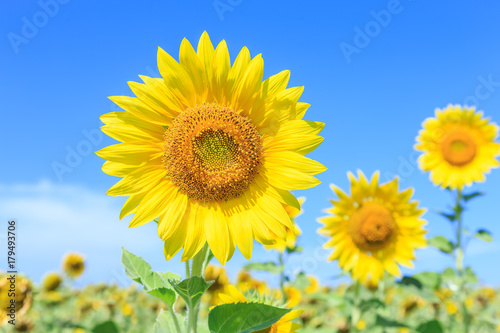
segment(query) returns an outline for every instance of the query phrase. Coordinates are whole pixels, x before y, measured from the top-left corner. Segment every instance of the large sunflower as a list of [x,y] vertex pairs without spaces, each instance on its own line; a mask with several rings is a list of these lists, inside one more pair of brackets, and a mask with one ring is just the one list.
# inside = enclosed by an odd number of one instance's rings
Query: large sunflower
[[397,277],[401,276],[398,264],[413,268],[414,249],[426,247],[424,224],[426,223],[421,217],[425,210],[418,208],[417,201],[410,201],[413,191],[409,189],[399,192],[397,178],[384,184],[378,184],[379,172],[375,173],[370,182],[360,170],[358,174],[359,180],[351,173],[347,174],[351,183],[351,192],[349,196],[333,184],[331,189],[338,195],[338,200],[331,200],[333,206],[325,211],[332,215],[318,219],[325,226],[318,231],[323,235],[331,238],[323,247],[335,249],[327,260],[338,260],[340,268],[352,272],[352,278],[363,282],[370,281],[377,283],[383,276],[384,270]]
[[302,207],[306,198],[302,197],[298,199],[301,207],[299,210],[295,207],[290,206],[286,205],[284,207],[291,220],[293,225],[293,229],[287,228],[287,234],[285,240],[277,239],[275,244],[269,245],[265,245],[265,248],[270,250],[272,249],[283,253],[287,248],[291,249],[295,249],[298,236],[302,235],[301,234],[301,230],[297,224],[295,220],[298,215],[302,214]]
[[253,238],[264,244],[273,244],[278,239],[286,239],[286,229],[293,226],[283,204],[300,208],[299,202],[289,191],[314,187],[320,182],[313,176],[325,170],[324,165],[303,156],[318,146],[324,139],[318,135],[323,127],[323,123],[301,120],[310,104],[298,102],[304,87],[287,88],[290,71],[284,71],[262,81],[264,65],[260,54],[252,58],[247,48],[243,48],[231,66],[227,45],[224,40],[214,49],[208,35],[203,32],[196,52],[186,38],[181,43],[178,62],[160,48],[158,52],[158,65],[162,78],[140,77],[145,83],[128,82],[136,97],[115,96],[110,99],[125,110],[102,115],[101,119],[106,125],[102,127],[103,132],[122,143],[109,146],[96,153],[107,160],[102,168],[105,173],[123,178],[108,191],[109,195],[129,196],[121,212],[120,217],[135,213],[129,227],[144,225],[159,216],[158,234],[165,242],[165,255],[168,261],[183,247],[182,261],[188,260],[198,253],[206,242],[217,259],[223,264],[230,259],[237,245],[244,257],[251,258]]
[[500,144],[494,141],[498,135],[498,126],[483,117],[482,112],[476,112],[474,107],[467,108],[456,105],[448,105],[444,110],[436,109],[434,118],[429,118],[424,121],[423,128],[419,133],[415,149],[424,152],[419,158],[420,168],[425,171],[430,171],[430,178],[434,184],[452,189],[462,189],[465,185],[469,186],[474,182],[485,181],[485,175],[490,169],[500,166],[496,158],[500,153]]

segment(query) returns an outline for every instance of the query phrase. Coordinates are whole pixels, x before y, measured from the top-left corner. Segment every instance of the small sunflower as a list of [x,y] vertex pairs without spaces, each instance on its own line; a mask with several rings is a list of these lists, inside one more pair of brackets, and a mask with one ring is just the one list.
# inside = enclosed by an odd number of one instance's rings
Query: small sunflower
[[499,162],[496,157],[500,154],[500,144],[494,141],[498,137],[499,127],[483,116],[483,112],[476,112],[474,107],[467,108],[456,105],[448,105],[444,110],[436,109],[434,118],[429,118],[424,121],[423,128],[419,133],[415,147],[416,150],[423,152],[418,161],[421,170],[430,172],[430,178],[433,183],[444,188],[457,189],[462,189],[465,185],[470,186],[474,182],[481,182],[485,180],[485,176],[491,169],[499,166]]
[[321,183],[313,176],[327,169],[319,163],[303,156],[318,147],[324,138],[318,136],[323,127],[323,123],[301,120],[310,104],[298,102],[304,87],[287,88],[290,72],[286,70],[263,81],[264,62],[260,54],[251,59],[248,49],[244,47],[231,65],[228,49],[224,40],[214,49],[207,32],[203,32],[196,51],[185,38],[180,45],[179,62],[160,48],[158,52],[158,66],[162,78],[140,77],[145,83],[128,82],[136,97],[116,96],[110,99],[125,110],[102,115],[103,132],[122,143],[109,146],[96,153],[107,160],[102,168],[105,173],[123,178],[106,193],[113,196],[128,196],[119,218],[135,213],[130,223],[130,228],[143,225],[158,217],[158,234],[164,242],[165,257],[168,261],[183,247],[182,261],[188,260],[198,253],[207,242],[214,255],[223,265],[231,258],[237,246],[247,259],[251,259],[253,239],[265,244],[274,244],[277,239],[286,239],[286,228],[294,228],[283,205],[288,205],[300,209],[300,204],[289,191],[311,188]]
[[[268,328],[261,330],[253,332],[256,333],[294,333],[301,328],[301,325],[291,322],[293,320],[297,318],[302,314],[303,310],[292,310],[286,314],[278,321],[272,325]],[[247,303],[248,301],[246,297],[235,287],[229,284],[228,288],[228,292],[220,295],[222,302],[221,304],[236,303]],[[251,299],[250,301],[255,301],[266,304],[275,305],[275,303],[271,300],[264,300],[258,295],[254,295],[255,300]]]
[[338,260],[340,268],[351,272],[353,278],[362,282],[369,280],[376,282],[382,278],[384,270],[397,277],[401,276],[398,264],[409,267],[413,267],[414,249],[426,247],[424,224],[426,223],[421,217],[425,210],[418,208],[418,203],[410,200],[414,190],[408,189],[399,193],[397,178],[384,184],[378,184],[379,172],[375,173],[370,182],[360,170],[358,174],[359,180],[350,172],[348,176],[351,182],[351,192],[350,196],[334,185],[331,189],[339,196],[338,200],[331,200],[333,207],[325,210],[332,215],[318,219],[325,226],[318,231],[323,235],[331,238],[323,247],[335,249],[327,260]]
[[76,253],[69,253],[64,256],[63,261],[63,270],[66,274],[72,278],[76,278],[80,276],[83,272],[85,267],[84,259],[83,255]]
[[[26,277],[22,275],[17,275],[13,280],[9,274],[0,273],[0,326],[7,323],[7,321],[11,319],[9,316],[10,312],[11,301],[15,299],[15,312],[16,316],[21,317],[31,308],[33,297],[33,289],[31,281]],[[15,284],[15,295],[13,295],[8,291],[12,289],[12,284]]]
[[224,268],[222,267],[216,266],[209,264],[206,268],[204,276],[205,281],[214,281],[207,290],[208,292],[203,295],[205,301],[213,305],[219,303],[219,294],[220,294],[226,291],[226,287],[230,284],[229,278]]
[[47,292],[54,291],[61,285],[62,281],[62,280],[61,276],[57,273],[51,272],[52,273],[47,273],[44,278],[42,284],[42,289]]
[[302,206],[305,201],[304,196],[298,199],[300,206],[300,210],[295,207],[287,205],[284,205],[284,207],[293,224],[293,228],[286,228],[286,239],[284,240],[276,237],[276,243],[271,245],[264,245],[265,248],[269,250],[272,249],[283,253],[287,248],[292,249],[296,248],[297,237],[301,235],[301,230],[297,224],[296,225],[295,219],[298,215],[302,214]]
[[307,278],[309,285],[303,290],[307,293],[310,294],[315,293],[319,291],[321,286],[320,283],[319,279],[315,276],[311,275],[308,275]]

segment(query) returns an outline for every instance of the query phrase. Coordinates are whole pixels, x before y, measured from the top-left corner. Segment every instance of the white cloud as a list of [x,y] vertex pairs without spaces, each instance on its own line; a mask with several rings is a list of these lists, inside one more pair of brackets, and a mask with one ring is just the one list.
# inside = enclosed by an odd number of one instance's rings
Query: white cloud
[[[119,281],[124,272],[120,263],[121,246],[153,263],[153,267],[162,265],[156,269],[167,270],[163,253],[163,245],[156,232],[156,225],[152,223],[138,228],[128,229],[128,219],[119,222],[118,216],[124,199],[110,197],[102,193],[97,193],[80,186],[55,184],[48,181],[42,181],[37,184],[0,185],[0,219],[6,223],[0,225],[0,232],[4,239],[7,229],[7,219],[14,218],[18,220],[17,237],[17,254],[18,270],[25,273],[38,282],[47,271],[60,270],[62,256],[70,250],[85,254],[88,268],[79,284],[98,281],[114,281],[128,284],[127,278]],[[169,264],[172,271],[175,266],[181,267],[179,261],[174,259]]]

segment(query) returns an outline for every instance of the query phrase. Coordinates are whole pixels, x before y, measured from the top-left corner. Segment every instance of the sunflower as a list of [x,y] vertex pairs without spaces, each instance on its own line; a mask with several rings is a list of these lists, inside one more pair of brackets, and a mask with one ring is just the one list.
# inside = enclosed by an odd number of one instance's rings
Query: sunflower
[[145,83],[129,82],[129,86],[137,97],[115,96],[109,98],[125,110],[102,115],[103,132],[122,143],[109,146],[96,153],[107,160],[102,167],[105,173],[123,178],[106,192],[113,196],[128,196],[119,218],[135,213],[129,227],[141,226],[158,217],[158,234],[164,242],[165,257],[168,261],[183,247],[182,261],[189,260],[207,243],[216,258],[223,264],[232,258],[236,245],[247,259],[251,258],[253,238],[264,244],[274,244],[277,239],[286,239],[286,229],[293,226],[283,204],[300,209],[300,204],[289,191],[311,188],[321,183],[313,176],[327,169],[319,163],[303,156],[318,147],[324,138],[317,136],[324,127],[323,123],[301,120],[310,104],[298,102],[304,87],[287,88],[290,72],[286,70],[262,81],[264,66],[261,54],[251,58],[248,49],[244,47],[231,65],[227,46],[224,40],[214,50],[208,34],[203,32],[196,52],[186,38],[180,44],[179,63],[162,49],[158,49],[158,66],[162,78],[140,77]]
[[72,278],[76,278],[80,276],[83,272],[85,267],[84,258],[81,254],[75,253],[69,253],[64,256],[63,261],[63,270],[66,274]]
[[481,182],[485,180],[485,176],[491,169],[500,166],[496,158],[500,153],[500,144],[495,142],[499,129],[497,125],[484,118],[482,112],[476,112],[474,107],[467,108],[456,105],[448,105],[444,110],[436,109],[434,118],[429,118],[424,121],[423,127],[416,140],[415,149],[424,153],[418,159],[420,168],[424,171],[430,171],[430,178],[433,183],[444,188],[457,189],[462,189],[465,185],[469,186],[474,182]]
[[47,273],[44,278],[42,284],[42,288],[43,290],[48,292],[56,290],[61,284],[62,280],[61,276],[57,273],[51,272],[52,273]]
[[[292,310],[286,314],[279,320],[268,328],[261,330],[253,332],[256,333],[293,333],[300,329],[301,325],[291,322],[293,320],[297,318],[302,314],[303,310]],[[220,297],[222,301],[221,305],[222,304],[233,303],[247,303],[248,301],[246,297],[235,287],[229,284],[227,293],[221,294]],[[262,300],[262,297],[256,294],[253,297],[256,301],[267,304],[274,305],[276,303],[271,300]]]
[[212,281],[212,283],[208,289],[208,293],[203,294],[204,300],[208,303],[213,304],[217,304],[219,301],[219,294],[225,292],[226,288],[230,283],[228,275],[223,267],[216,266],[209,264],[206,268],[204,276],[205,281]]
[[[0,273],[0,326],[7,324],[7,321],[13,319],[10,315],[14,312],[16,316],[21,317],[31,308],[33,297],[33,289],[31,281],[26,277],[22,275],[17,275],[13,280],[10,274]],[[12,295],[12,289],[15,289],[15,295]],[[11,287],[15,284],[15,288]],[[16,301],[13,304],[12,300]]]
[[320,289],[320,283],[319,279],[315,276],[311,275],[308,275],[307,278],[309,285],[304,289],[305,293],[310,294],[318,292]]
[[340,267],[347,271],[351,271],[353,279],[363,282],[370,280],[377,282],[382,278],[384,270],[397,277],[401,276],[398,264],[413,268],[414,249],[426,246],[424,225],[426,222],[419,217],[425,212],[418,207],[418,203],[410,200],[414,190],[408,189],[399,193],[397,178],[384,184],[378,184],[379,172],[375,173],[370,182],[360,170],[358,174],[359,180],[351,173],[347,173],[351,183],[351,192],[350,196],[334,185],[332,189],[340,199],[331,201],[334,207],[325,210],[332,215],[318,219],[325,226],[318,231],[323,235],[331,238],[323,247],[328,248],[335,247],[333,252],[327,260],[338,260]]
[[298,215],[302,214],[302,206],[305,201],[304,197],[298,198],[300,205],[300,210],[295,207],[287,205],[284,205],[284,207],[293,224],[293,228],[286,228],[286,239],[284,240],[280,239],[276,236],[276,243],[271,245],[264,245],[265,248],[269,250],[271,249],[276,250],[282,253],[288,248],[291,249],[295,249],[298,236],[301,234],[301,230],[296,223],[295,219]]

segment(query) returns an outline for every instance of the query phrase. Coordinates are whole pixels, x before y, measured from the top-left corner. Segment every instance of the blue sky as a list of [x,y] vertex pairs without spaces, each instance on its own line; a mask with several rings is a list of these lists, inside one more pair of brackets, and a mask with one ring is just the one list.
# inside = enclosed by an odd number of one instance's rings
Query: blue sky
[[[500,5],[497,1],[468,2],[417,0],[352,2],[348,1],[273,1],[251,0],[125,2],[121,1],[43,0],[39,2],[22,0],[14,2],[3,1],[0,13],[0,91],[2,126],[0,133],[1,158],[0,197],[0,219],[17,218],[19,225],[19,267],[37,282],[46,271],[59,269],[62,255],[69,250],[85,253],[89,268],[79,283],[113,281],[126,284],[119,261],[121,245],[151,262],[154,269],[183,272],[179,256],[166,263],[153,225],[127,230],[127,221],[118,221],[118,214],[124,199],[106,196],[105,191],[118,180],[101,172],[102,161],[93,152],[114,142],[98,132],[100,115],[118,109],[106,96],[131,93],[126,82],[139,80],[138,75],[157,76],[156,55],[158,45],[176,58],[181,40],[186,36],[194,45],[205,29],[214,43],[226,39],[232,58],[245,44],[253,56],[262,52],[265,63],[265,78],[287,68],[291,70],[290,86],[305,85],[301,100],[312,105],[305,118],[325,122],[324,143],[309,156],[324,163],[329,169],[318,177],[323,183],[314,189],[297,192],[297,196],[306,196],[305,213],[297,220],[304,233],[300,241],[307,251],[289,262],[290,270],[301,269],[319,275],[326,281],[338,272],[337,263],[323,264],[324,253],[318,249],[324,241],[315,231],[321,226],[316,221],[333,196],[328,185],[333,182],[342,188],[348,187],[346,172],[361,169],[368,174],[380,169],[384,180],[399,174],[404,188],[414,186],[416,199],[429,209],[427,215],[429,235],[453,235],[448,223],[432,212],[452,203],[449,194],[434,187],[415,165],[414,140],[422,121],[433,114],[435,108],[457,103],[475,104],[496,122],[500,122],[500,22],[497,15]],[[488,195],[471,203],[464,220],[471,228],[484,227],[500,236],[500,222],[497,211],[500,195],[500,170],[493,170],[485,183],[474,186]],[[466,262],[477,271],[483,283],[500,284],[500,269],[491,265],[500,256],[500,237],[492,243],[470,242]],[[419,251],[415,271],[443,269],[453,263],[433,249]],[[238,253],[226,266],[232,276],[247,261]],[[256,246],[254,260],[268,260],[269,254]]]

